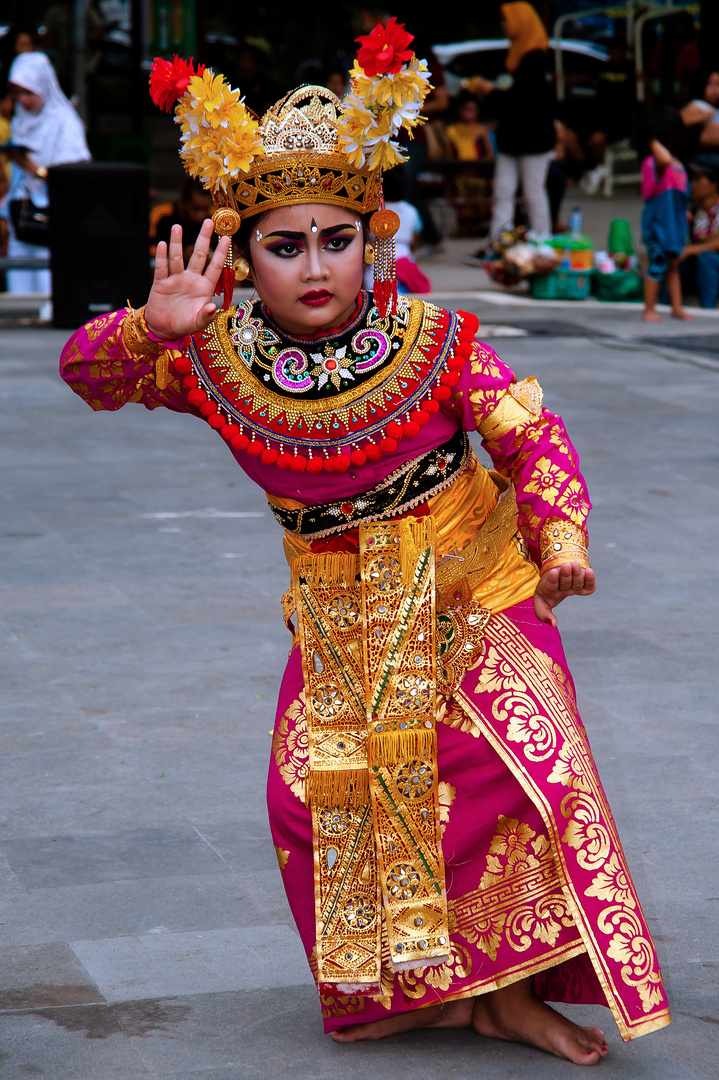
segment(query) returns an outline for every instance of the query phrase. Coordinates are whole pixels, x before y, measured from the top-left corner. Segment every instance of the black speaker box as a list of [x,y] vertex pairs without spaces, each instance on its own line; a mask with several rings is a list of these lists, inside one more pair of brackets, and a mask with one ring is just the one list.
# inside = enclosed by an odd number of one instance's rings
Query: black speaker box
[[100,314],[125,307],[128,301],[136,308],[145,303],[151,283],[148,232],[149,198],[149,169],[136,164],[82,162],[51,167],[48,176],[50,207],[50,242],[53,300],[53,322],[56,327],[76,328]]

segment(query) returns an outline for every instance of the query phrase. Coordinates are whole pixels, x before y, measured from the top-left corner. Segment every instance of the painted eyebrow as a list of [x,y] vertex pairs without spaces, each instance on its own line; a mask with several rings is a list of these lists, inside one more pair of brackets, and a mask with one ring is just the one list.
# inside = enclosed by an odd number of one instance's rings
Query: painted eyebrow
[[[270,234],[266,234],[264,239],[276,238],[301,239],[306,239],[307,234],[305,232],[285,231],[278,231]],[[344,230],[351,230],[355,231],[355,226],[349,222],[343,224],[334,226],[321,230],[320,236],[324,237],[328,237]]]

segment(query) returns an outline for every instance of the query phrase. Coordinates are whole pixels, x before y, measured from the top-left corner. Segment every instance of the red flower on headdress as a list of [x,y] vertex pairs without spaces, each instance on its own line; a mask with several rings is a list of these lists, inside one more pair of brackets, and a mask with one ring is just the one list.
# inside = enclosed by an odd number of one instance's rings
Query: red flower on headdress
[[193,58],[186,60],[182,59],[175,55],[172,62],[159,58],[154,58],[149,81],[150,89],[150,95],[154,104],[170,113],[174,105],[184,94],[193,76],[202,75],[205,69],[205,65],[199,65],[196,71],[193,65]]
[[409,62],[413,55],[408,46],[415,37],[406,31],[403,24],[398,24],[395,17],[391,17],[385,27],[378,23],[369,35],[360,37],[356,39],[360,46],[357,58],[366,75],[371,77],[398,73],[403,63]]

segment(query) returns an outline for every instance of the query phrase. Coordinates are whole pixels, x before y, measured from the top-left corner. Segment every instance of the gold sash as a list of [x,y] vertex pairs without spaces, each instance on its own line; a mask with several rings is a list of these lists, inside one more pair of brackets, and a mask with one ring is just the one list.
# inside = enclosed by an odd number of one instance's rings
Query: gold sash
[[361,525],[358,552],[295,557],[291,563],[294,605],[297,613],[306,701],[309,745],[307,796],[313,820],[317,979],[332,992],[378,993],[383,944],[395,971],[444,963],[449,953],[448,915],[439,827],[436,722],[439,695],[449,694],[482,656],[484,628],[490,613],[472,598],[472,590],[484,578],[516,530],[516,504],[510,488],[472,541],[452,556],[436,556],[433,517]]
[[306,695],[310,756],[307,795],[313,818],[318,981],[344,991],[371,993],[379,990],[383,927],[395,969],[444,963],[449,951],[448,916],[440,838],[436,753],[437,669],[435,631],[435,561],[433,521],[428,518],[360,527],[360,555],[333,554],[294,560],[292,565]]

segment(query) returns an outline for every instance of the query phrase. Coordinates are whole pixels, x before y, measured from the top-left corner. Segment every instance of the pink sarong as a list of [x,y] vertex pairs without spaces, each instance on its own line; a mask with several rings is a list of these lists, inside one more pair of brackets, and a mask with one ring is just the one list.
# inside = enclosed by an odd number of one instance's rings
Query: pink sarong
[[[394,972],[383,956],[381,996],[320,995],[326,1032],[449,1000],[474,996],[534,975],[536,992],[545,1000],[609,1005],[625,1039],[665,1026],[670,1019],[654,951],[576,707],[573,685],[557,630],[537,621],[531,599],[492,616],[486,629],[486,649],[481,663],[468,673],[438,727],[438,769],[452,949],[449,961],[441,966]],[[290,655],[280,692],[268,783],[269,820],[288,898],[311,968],[315,945],[312,815],[303,802],[308,764],[308,743],[299,648]]]

